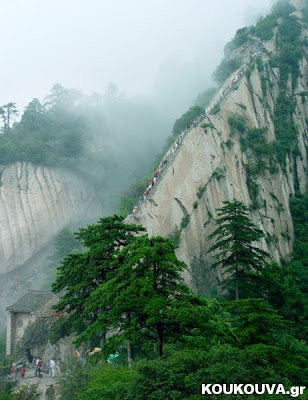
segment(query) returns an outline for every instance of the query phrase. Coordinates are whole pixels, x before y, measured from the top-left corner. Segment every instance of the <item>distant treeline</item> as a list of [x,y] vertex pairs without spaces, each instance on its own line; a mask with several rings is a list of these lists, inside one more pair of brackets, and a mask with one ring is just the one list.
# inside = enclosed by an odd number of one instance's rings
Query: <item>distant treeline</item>
[[85,153],[86,144],[88,139],[86,134],[87,130],[87,121],[81,114],[77,112],[78,106],[77,105],[81,95],[78,91],[63,88],[61,85],[57,84],[52,88],[50,95],[46,97],[46,102],[42,104],[36,97],[29,103],[21,117],[21,121],[12,125],[12,117],[17,114],[15,103],[10,103],[0,108],[0,112],[3,123],[1,130],[0,143],[0,160],[1,164],[6,164],[18,161],[27,161],[47,165],[58,165],[69,164],[71,160],[76,159]]
[[155,155],[159,150],[163,138],[165,138],[169,123],[166,114],[154,107],[149,98],[134,98],[130,99],[121,94],[115,85],[111,84],[104,90],[103,94],[94,93],[88,97],[78,90],[66,88],[57,83],[42,102],[36,97],[27,105],[16,123],[18,111],[14,102],[8,103],[0,107],[0,165],[7,165],[17,162],[28,162],[46,166],[71,168],[95,184],[96,189],[100,191],[102,201],[110,212],[117,211],[119,195],[133,182],[143,176],[143,171],[149,168]]

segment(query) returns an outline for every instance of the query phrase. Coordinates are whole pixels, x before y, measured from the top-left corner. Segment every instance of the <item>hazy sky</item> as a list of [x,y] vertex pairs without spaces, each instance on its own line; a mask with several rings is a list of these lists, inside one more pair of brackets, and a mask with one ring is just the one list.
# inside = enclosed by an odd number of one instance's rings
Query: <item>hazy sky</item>
[[184,63],[193,67],[201,59],[208,59],[208,67],[212,70],[222,57],[222,50],[225,44],[234,34],[237,29],[253,22],[257,16],[267,11],[272,3],[270,0],[113,0],[2,0],[1,4],[0,23],[1,49],[2,54],[0,104],[16,100],[18,108],[22,108],[34,97],[43,98],[55,82],[60,82],[63,86],[76,88],[89,93],[93,91],[103,92],[110,81],[114,82],[128,96],[151,92],[165,71],[171,71]]

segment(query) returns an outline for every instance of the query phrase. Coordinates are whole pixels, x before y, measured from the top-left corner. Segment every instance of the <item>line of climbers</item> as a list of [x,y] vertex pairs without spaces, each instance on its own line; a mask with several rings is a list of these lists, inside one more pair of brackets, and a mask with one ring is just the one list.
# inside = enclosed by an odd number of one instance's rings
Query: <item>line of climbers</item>
[[[192,121],[190,126],[183,130],[178,137],[170,149],[169,149],[159,165],[142,196],[142,197],[139,201],[139,206],[134,204],[133,213],[135,216],[138,212],[142,202],[147,200],[151,191],[166,168],[170,161],[174,156],[183,142],[184,138],[188,132],[199,124],[203,120],[211,114],[215,106],[222,102],[223,99],[232,91],[234,87],[244,75],[247,68],[245,63],[241,68],[236,71],[226,83],[222,86],[218,92],[212,100],[210,105],[206,108],[204,113],[200,114],[197,118]],[[265,42],[259,41],[259,42],[254,52],[248,49],[248,54],[251,62],[253,62],[261,53],[263,49]]]

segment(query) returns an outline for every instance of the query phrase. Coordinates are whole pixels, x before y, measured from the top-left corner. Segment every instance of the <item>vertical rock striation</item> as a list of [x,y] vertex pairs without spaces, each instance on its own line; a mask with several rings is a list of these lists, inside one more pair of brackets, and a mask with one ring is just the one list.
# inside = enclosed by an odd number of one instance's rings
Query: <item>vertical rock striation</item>
[[[141,202],[137,213],[128,217],[127,221],[139,223],[146,227],[149,235],[162,235],[167,237],[176,232],[181,235],[177,254],[189,266],[185,276],[187,283],[201,293],[207,292],[214,282],[221,279],[219,271],[214,274],[210,269],[212,258],[207,252],[210,246],[207,236],[213,231],[217,208],[221,207],[224,200],[239,199],[249,206],[252,220],[267,234],[267,240],[263,239],[260,246],[270,254],[278,262],[292,251],[294,237],[292,220],[289,205],[289,197],[297,191],[305,192],[307,188],[307,129],[308,113],[307,82],[308,70],[306,45],[299,63],[299,74],[295,87],[292,87],[292,75],[289,74],[286,91],[284,95],[287,101],[292,100],[293,109],[292,119],[296,129],[296,143],[286,155],[282,163],[278,158],[276,153],[272,152],[271,159],[255,154],[252,149],[244,146],[248,133],[263,135],[260,140],[272,147],[276,141],[275,114],[281,89],[280,70],[270,62],[278,53],[277,28],[273,39],[263,44],[263,50],[254,62],[250,62],[253,46],[245,44],[242,48],[236,50],[239,54],[245,51],[249,56],[243,57],[246,72],[233,89],[221,99],[217,113],[207,115],[197,126],[193,127],[186,133],[182,144],[155,187],[146,201]],[[301,40],[307,41],[307,29],[302,12],[303,4],[301,0],[292,0],[292,4],[297,7],[291,18],[298,20],[302,27]],[[236,129],[234,121],[241,121],[242,129]],[[261,160],[266,162],[266,168],[261,168]],[[252,176],[253,167],[260,171]]]
[[45,264],[49,246],[56,234],[69,224],[88,221],[100,215],[101,211],[98,198],[93,187],[83,179],[71,171],[63,168],[56,168],[37,166],[24,162],[0,167],[0,301],[2,314],[6,305],[24,293],[26,288],[33,288],[40,289],[42,276],[41,271]]

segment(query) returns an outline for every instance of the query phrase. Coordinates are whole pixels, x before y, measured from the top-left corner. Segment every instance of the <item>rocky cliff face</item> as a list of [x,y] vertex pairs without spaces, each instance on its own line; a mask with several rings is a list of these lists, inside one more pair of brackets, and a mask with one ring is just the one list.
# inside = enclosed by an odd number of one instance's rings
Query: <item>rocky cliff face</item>
[[[292,77],[290,73],[284,95],[286,101],[293,101],[292,119],[297,131],[296,144],[296,151],[288,151],[282,163],[274,153],[266,158],[243,145],[247,137],[257,142],[253,135],[260,135],[260,140],[271,145],[277,141],[275,125],[275,117],[277,110],[278,98],[281,93],[280,69],[269,62],[279,53],[277,37],[273,39],[263,44],[263,48],[256,58],[252,59],[256,44],[251,41],[235,51],[243,55],[243,64],[245,72],[231,90],[225,92],[220,99],[219,106],[185,134],[183,142],[170,162],[147,199],[140,204],[138,212],[133,216],[128,217],[128,221],[141,224],[146,227],[150,235],[170,236],[175,233],[180,237],[177,254],[189,267],[184,277],[189,285],[202,293],[206,292],[217,279],[221,279],[219,272],[210,272],[211,257],[207,252],[211,244],[206,237],[213,231],[217,208],[221,207],[224,200],[239,199],[251,208],[251,218],[268,236],[259,245],[278,261],[292,252],[293,228],[289,205],[289,197],[298,190],[304,192],[307,187],[307,142],[308,100],[303,93],[307,93],[307,81],[308,71],[306,46],[300,61],[300,71],[295,87],[292,87]],[[291,3],[298,8],[292,15],[302,26],[301,40],[307,40],[307,27],[301,11],[304,2],[297,0]],[[265,163],[266,167],[261,168],[261,163]],[[257,173],[252,173],[254,167]]]
[[24,293],[26,288],[34,288],[39,289],[44,277],[42,270],[49,252],[50,243],[57,233],[69,224],[87,221],[99,215],[101,211],[99,206],[99,202],[93,187],[82,178],[67,169],[36,166],[29,163],[18,163],[13,165],[0,167],[0,303],[0,315],[4,317],[4,310],[7,305]]

